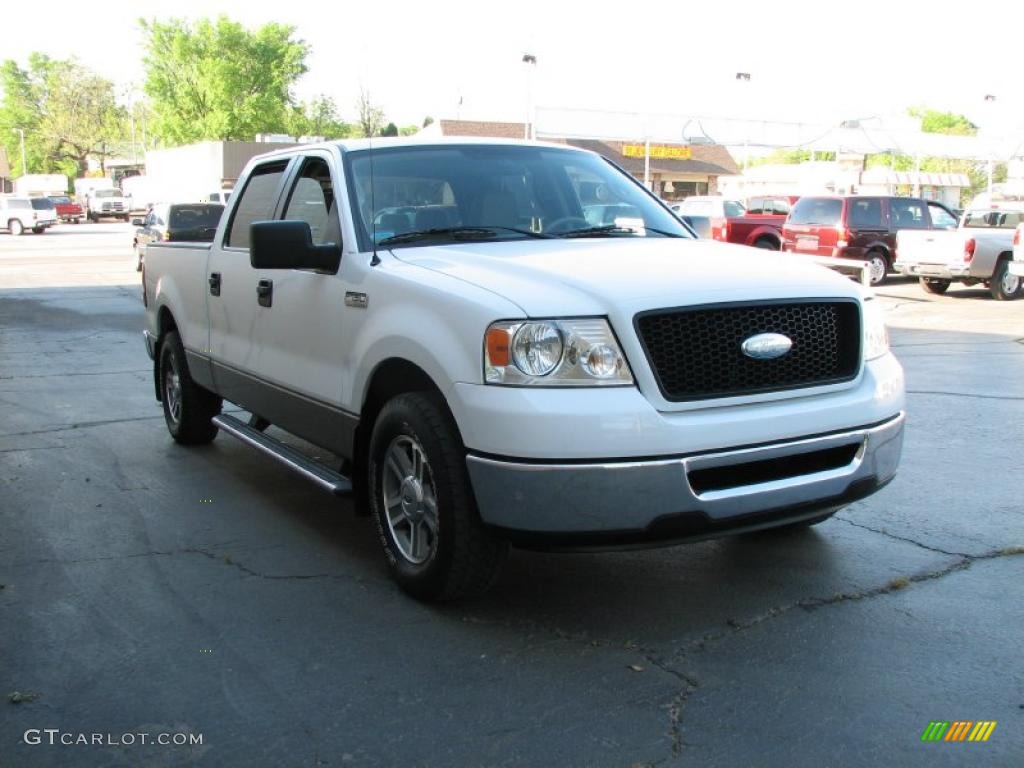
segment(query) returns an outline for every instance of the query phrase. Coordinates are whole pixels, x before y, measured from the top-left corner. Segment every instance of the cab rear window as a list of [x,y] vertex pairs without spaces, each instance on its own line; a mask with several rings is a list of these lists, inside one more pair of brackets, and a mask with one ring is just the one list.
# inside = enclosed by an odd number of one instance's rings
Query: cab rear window
[[975,210],[966,212],[963,227],[976,228],[1014,229],[1020,223],[1024,222],[1024,212],[1014,211],[986,210]]
[[835,226],[840,223],[842,211],[842,200],[838,199],[810,198],[802,198],[792,209],[788,220],[788,224]]

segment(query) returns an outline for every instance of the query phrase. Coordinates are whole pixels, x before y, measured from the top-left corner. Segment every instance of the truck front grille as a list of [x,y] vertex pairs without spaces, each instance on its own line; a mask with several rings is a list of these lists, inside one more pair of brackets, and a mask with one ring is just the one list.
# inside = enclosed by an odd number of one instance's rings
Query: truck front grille
[[[859,370],[861,355],[860,315],[857,303],[852,300],[836,299],[711,305],[644,312],[633,318],[637,332],[663,396],[674,402],[744,395],[837,383],[854,379]],[[742,352],[742,343],[749,338],[761,333],[780,333],[792,340],[790,351],[777,359],[752,359]]]

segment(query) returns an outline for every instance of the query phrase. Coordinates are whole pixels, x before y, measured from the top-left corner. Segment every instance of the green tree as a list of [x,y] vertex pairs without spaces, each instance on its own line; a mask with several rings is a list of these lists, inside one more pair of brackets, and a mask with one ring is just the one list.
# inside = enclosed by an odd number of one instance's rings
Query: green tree
[[257,133],[286,131],[293,103],[291,88],[299,77],[307,71],[306,60],[310,48],[304,41],[294,38],[294,27],[270,22],[252,32],[223,16],[214,21],[205,19],[192,24],[182,19],[139,21],[144,37],[145,91],[150,98],[153,115],[152,132],[167,143],[178,144],[201,140],[252,140]]
[[399,134],[399,130],[397,126],[394,122],[389,122],[382,130],[380,134],[383,137],[397,137]]
[[921,131],[928,133],[936,133],[952,135],[976,135],[978,128],[964,116],[959,114],[934,110],[920,106],[907,109],[908,114],[921,120]]
[[379,135],[384,125],[385,116],[383,110],[372,103],[369,92],[361,86],[359,96],[357,100],[357,127],[362,137],[371,137]]
[[353,134],[353,126],[345,122],[338,116],[335,102],[330,98],[322,94],[312,100],[292,108],[288,117],[287,133],[297,138],[301,136],[322,136],[326,139],[346,138]]
[[[19,138],[14,129],[24,129],[29,172],[58,172],[73,176],[86,173],[89,156],[98,157],[102,163],[125,138],[127,113],[117,102],[113,84],[80,64],[75,59],[55,60],[37,52],[29,56],[28,69],[22,69],[12,60],[6,60],[0,68],[0,85],[4,94],[0,106],[0,138],[6,146],[9,157],[20,159]],[[20,174],[21,162],[12,163]]]

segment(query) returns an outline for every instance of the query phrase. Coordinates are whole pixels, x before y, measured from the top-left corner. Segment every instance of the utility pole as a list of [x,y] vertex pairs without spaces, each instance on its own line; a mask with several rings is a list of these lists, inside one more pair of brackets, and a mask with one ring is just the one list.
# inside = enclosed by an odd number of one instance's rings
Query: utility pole
[[526,121],[524,127],[524,138],[528,140],[535,137],[533,98],[533,87],[534,73],[536,69],[537,59],[533,54],[525,53],[522,57],[522,62],[528,65],[527,76],[527,106]]
[[27,175],[27,164],[25,144],[25,133],[23,128],[13,128],[12,131],[20,133],[20,147],[22,163],[22,175]]

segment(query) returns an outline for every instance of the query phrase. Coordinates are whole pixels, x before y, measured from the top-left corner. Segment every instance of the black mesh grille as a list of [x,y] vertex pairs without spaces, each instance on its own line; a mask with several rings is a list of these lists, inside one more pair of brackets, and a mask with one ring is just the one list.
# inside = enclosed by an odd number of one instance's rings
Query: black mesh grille
[[[663,395],[669,401],[679,401],[748,394],[835,383],[852,379],[858,373],[860,358],[860,324],[858,307],[854,301],[833,300],[709,306],[648,312],[635,316],[637,331]],[[780,333],[792,340],[791,350],[780,358],[766,360],[751,359],[743,353],[741,346],[746,339],[761,333]]]

